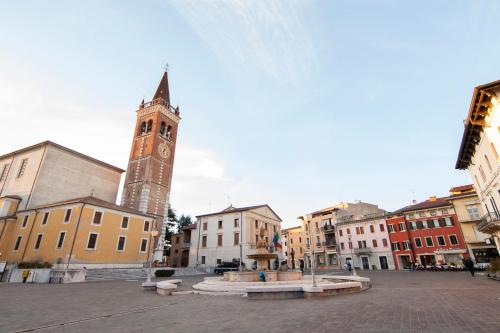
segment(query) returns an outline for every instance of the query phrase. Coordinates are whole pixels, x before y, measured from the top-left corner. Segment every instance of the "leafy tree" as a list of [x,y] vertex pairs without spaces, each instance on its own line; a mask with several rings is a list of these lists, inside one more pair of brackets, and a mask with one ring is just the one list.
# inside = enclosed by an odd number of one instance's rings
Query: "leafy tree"
[[170,208],[168,210],[167,217],[167,221],[165,226],[165,236],[164,255],[167,255],[166,256],[170,255],[170,250],[171,238],[174,233],[174,228],[178,223],[177,217],[174,210]]
[[183,226],[184,227],[193,223],[191,216],[182,214],[179,218],[177,222],[178,224],[178,229],[181,230]]

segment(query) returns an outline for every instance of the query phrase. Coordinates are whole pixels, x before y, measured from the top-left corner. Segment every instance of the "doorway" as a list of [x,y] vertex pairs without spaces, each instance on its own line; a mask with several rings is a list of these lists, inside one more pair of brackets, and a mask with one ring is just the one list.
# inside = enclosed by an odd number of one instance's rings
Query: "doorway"
[[409,269],[411,265],[410,256],[408,255],[401,255],[399,256],[398,257],[398,269]]
[[362,258],[362,262],[363,270],[369,270],[369,264],[368,257],[362,257],[361,260]]
[[380,256],[379,258],[380,262],[380,266],[382,270],[388,270],[388,264],[387,257],[385,256]]

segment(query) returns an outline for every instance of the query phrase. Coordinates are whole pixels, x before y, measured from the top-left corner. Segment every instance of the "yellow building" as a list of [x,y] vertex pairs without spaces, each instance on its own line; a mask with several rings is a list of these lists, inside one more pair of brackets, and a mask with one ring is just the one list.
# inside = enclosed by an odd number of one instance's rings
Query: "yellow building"
[[494,241],[489,234],[483,233],[478,230],[478,224],[486,213],[480,203],[479,198],[472,184],[450,188],[450,194],[449,201],[453,204],[455,212],[458,218],[463,235],[471,258],[477,263],[488,263],[499,254],[498,253]]
[[10,210],[7,215],[0,219],[0,261],[15,262],[47,262],[52,263],[60,267],[127,267],[136,266],[141,267],[149,258],[151,239],[151,231],[155,222],[153,217],[132,209],[124,207],[90,196],[31,208],[24,210],[16,211],[17,205],[21,198],[5,197],[0,199],[3,204],[9,203]]
[[304,248],[303,237],[302,226],[297,226],[281,230],[282,234],[286,244],[283,244],[285,252],[284,255],[290,268],[297,269],[300,267],[300,260],[303,260],[304,254]]

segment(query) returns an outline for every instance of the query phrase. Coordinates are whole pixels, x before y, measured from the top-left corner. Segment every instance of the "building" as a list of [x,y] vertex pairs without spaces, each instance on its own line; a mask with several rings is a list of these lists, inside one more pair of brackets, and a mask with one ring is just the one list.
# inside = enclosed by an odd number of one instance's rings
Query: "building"
[[488,263],[494,258],[498,256],[498,252],[495,245],[494,241],[491,237],[491,235],[480,232],[477,227],[485,213],[483,206],[480,204],[478,196],[472,184],[450,188],[450,193],[449,200],[452,204],[458,219],[470,257],[477,263]]
[[[219,212],[201,215],[197,216],[196,227],[191,233],[191,243],[189,259],[189,266],[194,267],[198,267],[210,271],[219,263],[231,261],[236,262],[240,261],[244,264],[246,268],[252,268],[253,260],[247,259],[247,255],[257,253],[256,245],[258,240],[259,231],[262,227],[265,231],[265,239],[268,244],[271,251],[277,251],[279,257],[283,258],[280,247],[276,249],[271,245],[275,234],[281,235],[281,218],[267,205],[254,206],[238,208],[231,206]],[[270,262],[269,267],[274,264]]]
[[282,235],[283,249],[284,259],[286,259],[289,267],[293,269],[299,269],[300,265],[300,261],[303,260],[304,252],[303,233],[302,226],[297,226],[282,230]]
[[46,141],[0,156],[0,198],[8,196],[15,196],[20,198],[17,209],[21,210],[79,197],[91,196],[107,201],[114,202],[118,192],[121,175],[124,170],[73,150],[49,141]]
[[402,208],[388,215],[386,222],[394,258],[396,269],[405,269],[413,262],[426,266],[445,264],[461,265],[463,260],[468,254],[458,219],[453,206],[447,198],[437,198],[433,195],[428,200]]
[[170,253],[167,260],[167,264],[172,267],[189,267],[189,252],[191,244],[191,232],[196,228],[196,224],[190,224],[181,228],[180,232],[177,233],[171,236],[171,242]]
[[481,204],[486,212],[477,226],[479,231],[490,234],[494,241],[500,253],[500,161],[499,153],[500,145],[500,81],[496,81],[479,86],[474,89],[467,117],[464,121],[464,130],[455,168],[462,170],[468,169]]
[[170,193],[178,126],[180,119],[179,107],[172,107],[170,101],[168,74],[166,71],[160,82],[152,101],[146,103],[142,101],[137,112],[137,117],[122,197],[122,205],[155,216],[159,222],[156,227],[161,234],[159,244],[163,246],[165,238],[165,229],[168,210],[170,206]]
[[385,217],[386,211],[373,204],[358,202],[356,203],[346,203],[335,209],[333,220],[337,231],[340,254],[340,264],[343,266],[349,263],[357,269],[367,270],[374,269],[382,270],[395,269],[392,252],[388,241],[389,237],[385,224]]

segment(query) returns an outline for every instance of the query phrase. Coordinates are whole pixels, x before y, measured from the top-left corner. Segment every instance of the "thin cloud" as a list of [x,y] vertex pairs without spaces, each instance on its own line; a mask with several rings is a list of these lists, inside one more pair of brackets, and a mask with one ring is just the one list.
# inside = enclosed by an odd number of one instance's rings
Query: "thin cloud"
[[236,0],[230,1],[203,1],[187,0],[185,1],[169,1],[196,33],[213,51],[222,63],[228,63],[235,58],[241,66],[253,66],[282,84],[287,83],[296,84],[306,77],[310,75],[314,65],[314,46],[305,22],[304,14],[308,7],[308,2],[302,1],[273,1],[269,0],[253,1]]

